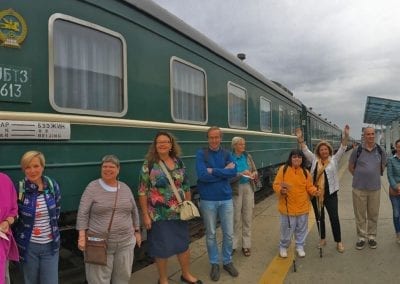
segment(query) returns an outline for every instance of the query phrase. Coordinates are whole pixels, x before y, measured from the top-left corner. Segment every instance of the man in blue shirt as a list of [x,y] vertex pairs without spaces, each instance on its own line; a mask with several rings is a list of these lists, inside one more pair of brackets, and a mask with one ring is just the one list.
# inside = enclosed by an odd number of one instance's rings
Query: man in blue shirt
[[211,267],[210,277],[214,281],[218,281],[220,276],[219,267],[219,254],[216,236],[217,216],[219,218],[223,235],[222,252],[223,267],[232,277],[237,277],[239,273],[233,265],[232,260],[233,226],[233,211],[232,190],[229,182],[230,178],[235,177],[237,172],[231,153],[221,147],[222,132],[219,127],[213,126],[208,129],[207,133],[208,143],[208,147],[199,149],[196,154],[196,170],[198,178],[197,185],[201,200],[200,206],[206,231],[206,241],[208,254]]

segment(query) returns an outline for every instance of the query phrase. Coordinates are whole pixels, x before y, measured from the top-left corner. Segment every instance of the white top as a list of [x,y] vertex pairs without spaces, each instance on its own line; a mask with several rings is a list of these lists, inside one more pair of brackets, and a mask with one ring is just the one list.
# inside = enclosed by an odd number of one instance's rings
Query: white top
[[52,241],[52,234],[50,226],[50,220],[47,206],[44,198],[44,194],[39,194],[37,198],[36,209],[35,215],[34,224],[30,241],[34,243],[44,244],[48,243]]
[[[341,145],[341,146],[338,150],[335,155],[329,157],[329,161],[327,167],[326,165],[325,171],[327,176],[329,188],[329,193],[332,194],[337,191],[339,190],[338,163],[339,165],[340,160],[345,152],[347,148],[347,146],[345,146]],[[311,170],[312,176],[314,176],[313,174],[315,170],[318,159],[315,154],[310,151],[307,146],[304,143],[304,148],[303,146],[302,150],[304,154],[307,159],[308,160],[312,162]]]

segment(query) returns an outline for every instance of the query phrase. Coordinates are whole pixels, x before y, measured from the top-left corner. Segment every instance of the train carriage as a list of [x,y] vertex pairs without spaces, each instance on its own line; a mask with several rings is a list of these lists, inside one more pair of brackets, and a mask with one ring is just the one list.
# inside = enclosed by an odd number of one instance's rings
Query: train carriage
[[[340,138],[340,129],[311,112],[285,88],[269,80],[151,1],[85,0],[60,0],[17,1],[5,0],[0,3],[0,170],[10,175],[15,181],[21,178],[19,159],[26,150],[37,149],[46,155],[46,173],[58,181],[62,189],[62,227],[74,229],[75,215],[81,195],[88,182],[98,177],[100,160],[103,155],[113,153],[121,159],[121,178],[135,190],[144,155],[157,130],[171,131],[178,138],[183,150],[183,159],[187,167],[192,187],[196,185],[194,161],[196,149],[207,145],[206,132],[211,125],[220,126],[224,132],[223,145],[228,149],[233,136],[243,136],[263,177],[264,186],[261,190],[270,190],[267,185],[272,181],[274,169],[285,161],[289,150],[296,147],[295,128],[301,126],[312,143],[323,137],[336,145]],[[313,120],[324,126],[314,132]]]

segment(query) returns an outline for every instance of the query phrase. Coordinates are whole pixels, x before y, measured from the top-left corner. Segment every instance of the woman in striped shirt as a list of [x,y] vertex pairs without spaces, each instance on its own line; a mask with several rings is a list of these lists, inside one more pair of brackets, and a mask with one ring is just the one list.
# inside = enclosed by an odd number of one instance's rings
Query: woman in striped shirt
[[18,212],[19,218],[14,229],[15,236],[19,250],[25,284],[31,283],[50,284],[58,283],[58,266],[60,239],[60,235],[58,225],[58,221],[60,214],[60,199],[61,201],[60,189],[55,180],[43,175],[45,164],[45,157],[41,152],[35,151],[28,151],[21,157],[21,168],[25,174],[25,178],[19,182],[18,195]]

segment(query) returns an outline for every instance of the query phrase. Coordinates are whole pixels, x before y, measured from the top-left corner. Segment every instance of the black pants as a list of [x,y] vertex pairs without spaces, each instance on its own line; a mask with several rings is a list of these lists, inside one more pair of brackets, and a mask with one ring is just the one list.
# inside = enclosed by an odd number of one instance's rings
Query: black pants
[[[323,206],[321,210],[321,218],[319,218],[317,203],[317,198],[315,197],[311,200],[313,207],[318,228],[321,234],[321,239],[326,239],[325,223],[325,219],[324,206],[329,214],[329,218],[331,225],[333,234],[335,242],[341,242],[341,233],[338,212],[338,201],[337,192],[330,195],[329,190],[325,190]],[[320,225],[319,222],[317,222],[320,221]]]

